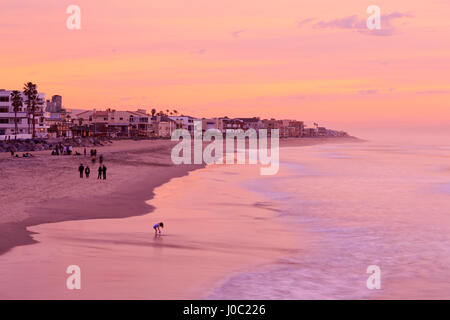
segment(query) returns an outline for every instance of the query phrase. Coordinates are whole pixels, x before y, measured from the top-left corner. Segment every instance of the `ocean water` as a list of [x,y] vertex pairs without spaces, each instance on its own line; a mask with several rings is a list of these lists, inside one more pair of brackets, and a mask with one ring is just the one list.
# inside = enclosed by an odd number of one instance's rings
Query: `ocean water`
[[[284,148],[280,150],[281,163],[279,175],[265,177],[256,175],[240,182],[242,188],[264,197],[266,204],[278,211],[277,219],[288,222],[306,240],[299,244],[299,253],[285,258],[278,259],[259,271],[245,272],[231,277],[205,298],[212,299],[339,299],[420,298],[429,299],[450,298],[450,143],[385,143],[368,142],[362,143],[317,146],[297,148]],[[366,269],[371,265],[377,265],[381,271],[381,289],[368,290],[366,283],[369,276]]]

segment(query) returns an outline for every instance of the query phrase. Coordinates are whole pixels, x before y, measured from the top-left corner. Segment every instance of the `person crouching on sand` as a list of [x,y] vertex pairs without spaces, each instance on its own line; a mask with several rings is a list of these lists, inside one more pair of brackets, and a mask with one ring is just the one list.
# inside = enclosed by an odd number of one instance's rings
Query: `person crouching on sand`
[[160,236],[161,234],[161,228],[164,228],[164,226],[163,222],[162,222],[155,224],[153,227],[153,228],[155,231],[155,236],[157,236],[158,232]]

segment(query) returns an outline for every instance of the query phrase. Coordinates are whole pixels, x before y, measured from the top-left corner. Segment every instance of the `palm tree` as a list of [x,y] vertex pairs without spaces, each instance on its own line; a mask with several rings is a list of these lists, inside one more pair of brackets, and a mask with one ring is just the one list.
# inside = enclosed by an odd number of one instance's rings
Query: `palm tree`
[[24,85],[24,93],[26,97],[26,101],[28,117],[28,134],[30,131],[30,115],[32,115],[32,138],[35,138],[35,117],[36,109],[38,105],[39,101],[38,96],[37,86],[31,82],[29,82]]
[[[39,115],[41,116],[41,121],[44,121],[44,116],[43,112],[45,108],[44,109],[45,102],[46,101],[38,96],[35,102],[36,103],[35,107],[35,111],[39,111]],[[33,130],[34,132],[34,128],[33,126]]]
[[177,115],[178,113],[178,111],[174,109],[173,112],[174,115]]
[[153,108],[151,111],[152,117],[154,117],[156,113],[156,109]]
[[23,100],[21,92],[15,90],[11,93],[11,97],[13,109],[15,116],[14,115],[15,121],[15,133],[17,139],[18,129],[18,125],[17,112],[21,111],[21,109],[23,106]]

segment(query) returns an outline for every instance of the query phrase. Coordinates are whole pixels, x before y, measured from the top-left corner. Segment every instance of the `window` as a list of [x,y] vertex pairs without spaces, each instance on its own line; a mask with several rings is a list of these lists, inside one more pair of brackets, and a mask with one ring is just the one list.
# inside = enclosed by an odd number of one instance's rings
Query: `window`
[[0,107],[0,113],[8,113],[9,112],[9,108],[2,107],[1,109]]
[[1,124],[5,124],[9,123],[9,119],[7,118],[0,118],[0,122]]
[[0,102],[9,102],[9,96],[0,96]]

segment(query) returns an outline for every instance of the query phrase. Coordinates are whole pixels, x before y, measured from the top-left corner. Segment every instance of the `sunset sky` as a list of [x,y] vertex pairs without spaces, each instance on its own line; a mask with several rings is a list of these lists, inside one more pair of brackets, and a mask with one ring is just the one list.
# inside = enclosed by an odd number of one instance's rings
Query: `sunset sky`
[[[99,108],[134,109],[138,107],[176,110],[195,116],[253,116],[300,119],[344,126],[353,123],[374,126],[382,124],[441,125],[450,124],[450,0],[378,0],[374,1],[352,0],[339,1],[329,0],[303,1],[299,0],[255,1],[193,0],[189,1],[117,0],[2,0],[0,26],[1,89],[21,89],[25,81],[34,81],[47,96],[61,94],[66,108]],[[366,27],[368,5],[379,5],[382,14],[380,31],[369,31]],[[66,9],[71,3],[81,7],[81,30],[68,30]]]

